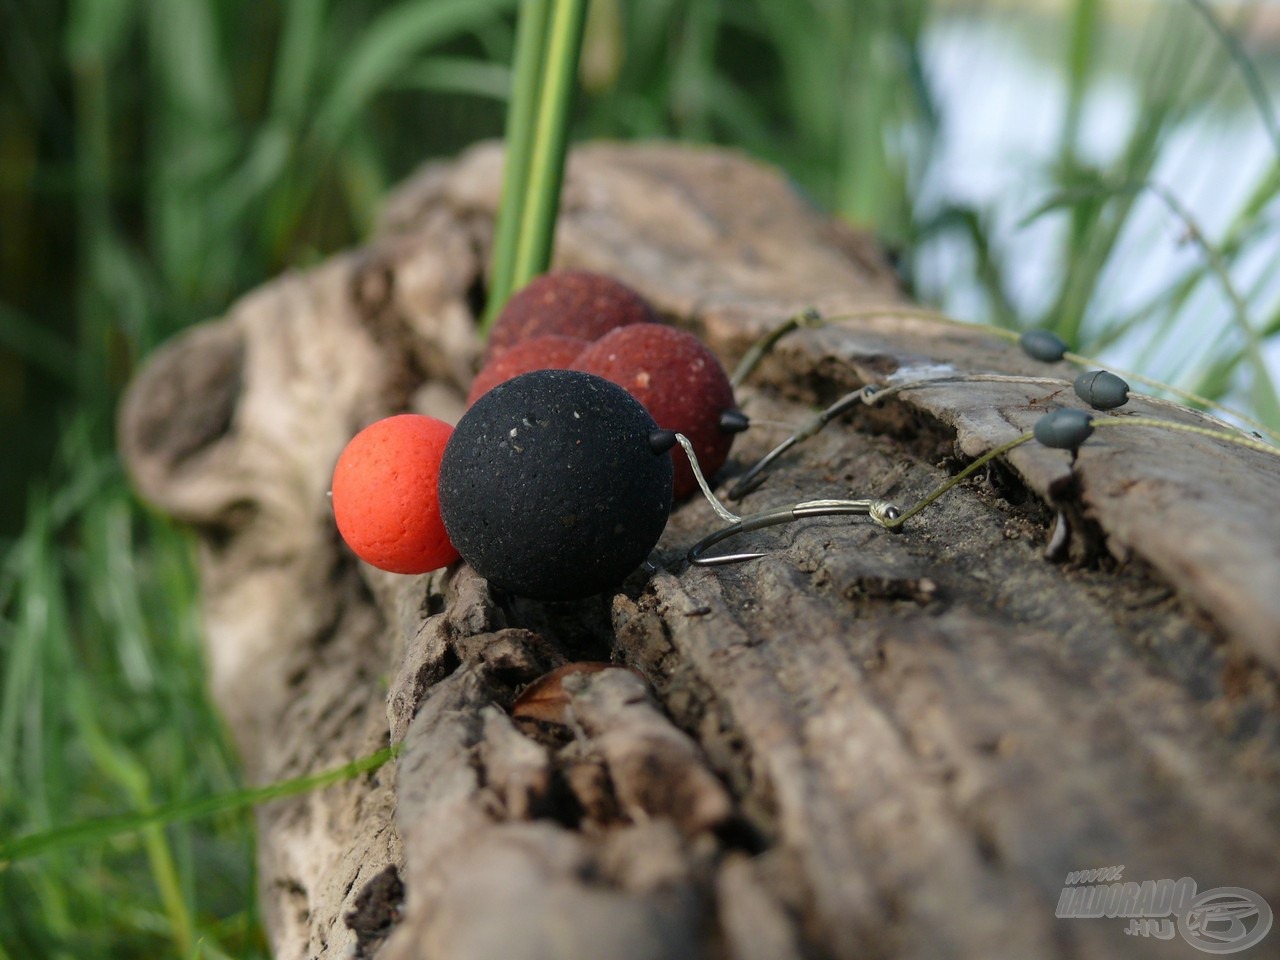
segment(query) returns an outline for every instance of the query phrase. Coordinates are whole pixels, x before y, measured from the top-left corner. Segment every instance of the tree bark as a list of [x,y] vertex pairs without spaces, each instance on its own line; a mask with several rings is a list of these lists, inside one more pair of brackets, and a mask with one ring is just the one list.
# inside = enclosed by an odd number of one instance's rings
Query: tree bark
[[[337,453],[363,424],[405,408],[455,420],[480,353],[476,325],[500,180],[500,151],[488,145],[417,175],[397,192],[369,245],[271,284],[159,350],[132,386],[121,413],[121,447],[140,494],[198,531],[211,683],[255,783],[326,769],[394,742],[399,760],[365,777],[261,809],[260,892],[272,945],[280,958],[918,958],[1198,956],[1188,945],[1125,934],[1126,919],[1055,917],[1068,872],[1123,864],[1123,881],[1193,878],[1200,888],[1244,886],[1280,908],[1280,511],[1280,459],[1209,438],[1152,429],[1100,430],[1075,456],[1032,443],[1019,447],[891,535],[862,519],[818,519],[749,535],[765,557],[733,567],[689,568],[684,551],[720,523],[700,498],[677,507],[653,560],[613,596],[549,605],[500,595],[464,565],[417,578],[385,574],[354,561],[335,533],[326,494]],[[829,317],[905,303],[872,242],[811,209],[777,174],[730,152],[594,145],[570,159],[556,263],[615,274],[731,362],[781,318],[812,305]],[[982,330],[883,315],[833,321],[786,337],[738,395],[756,425],[740,438],[721,478],[739,473],[820,405],[864,383],[908,380],[935,368],[1060,378],[1060,383],[952,382],[907,391],[843,418],[785,458],[743,512],[813,497],[877,496],[910,505],[963,463],[1027,430],[1047,408],[1077,405],[1067,364],[1039,364]],[[631,666],[567,676],[536,709],[511,709],[530,681],[571,660]],[[1207,416],[1138,397],[1121,410],[1198,425]]]

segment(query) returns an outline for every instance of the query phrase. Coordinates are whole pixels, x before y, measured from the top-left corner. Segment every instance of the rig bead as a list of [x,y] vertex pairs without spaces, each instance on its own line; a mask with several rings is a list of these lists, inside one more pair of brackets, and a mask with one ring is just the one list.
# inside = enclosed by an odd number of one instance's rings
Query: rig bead
[[1019,344],[1027,355],[1039,361],[1052,363],[1062,360],[1068,349],[1067,345],[1062,339],[1052,332],[1044,330],[1030,330],[1023,333],[1019,339]]
[[1129,396],[1129,385],[1125,380],[1107,371],[1095,370],[1080,374],[1075,380],[1073,386],[1078,397],[1095,409],[1106,410],[1117,408],[1127,403]]
[[1093,432],[1093,417],[1085,411],[1072,408],[1061,408],[1046,414],[1037,421],[1033,429],[1035,439],[1044,445],[1052,448],[1076,451]]

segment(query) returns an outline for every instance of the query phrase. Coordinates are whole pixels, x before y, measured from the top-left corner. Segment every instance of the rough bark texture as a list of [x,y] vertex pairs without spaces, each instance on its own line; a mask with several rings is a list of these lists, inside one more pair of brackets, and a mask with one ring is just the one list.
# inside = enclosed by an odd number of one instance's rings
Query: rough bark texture
[[[1075,457],[1029,443],[937,503],[895,537],[860,519],[813,520],[750,535],[768,556],[736,567],[687,569],[683,551],[718,522],[700,499],[676,509],[650,572],[638,571],[618,594],[574,604],[540,604],[498,595],[465,566],[417,578],[383,574],[357,563],[337,540],[325,493],[343,443],[372,418],[407,408],[455,419],[480,351],[474,327],[501,172],[498,150],[484,146],[403,186],[369,246],[273,283],[160,351],[136,381],[121,415],[122,447],[141,494],[199,530],[212,685],[256,782],[300,775],[400,742],[402,755],[375,774],[260,811],[261,899],[279,957],[478,958],[915,958],[1199,956],[1187,944],[1126,936],[1122,919],[1060,920],[1053,914],[1068,871],[1123,864],[1125,880],[1193,877],[1201,887],[1246,886],[1280,907],[1280,575],[1280,458],[1197,437],[1146,429],[1100,431]],[[670,147],[587,146],[571,159],[557,263],[610,272],[643,291],[668,320],[695,330],[728,361],[782,317],[810,305],[831,316],[901,301],[894,278],[869,242],[810,209],[777,175],[733,154]],[[724,477],[742,470],[812,410],[859,385],[934,367],[1064,378],[1060,384],[952,383],[911,390],[845,418],[786,458],[744,511],[816,496],[880,496],[908,505],[965,461],[1021,433],[1049,406],[1077,404],[1066,365],[1040,365],[981,331],[883,316],[842,321],[787,337],[739,396],[758,425],[739,439]],[[633,669],[574,673],[534,705],[510,710],[527,683],[566,661],[609,660]],[[1202,415],[1137,398],[1122,410],[1195,423]]]

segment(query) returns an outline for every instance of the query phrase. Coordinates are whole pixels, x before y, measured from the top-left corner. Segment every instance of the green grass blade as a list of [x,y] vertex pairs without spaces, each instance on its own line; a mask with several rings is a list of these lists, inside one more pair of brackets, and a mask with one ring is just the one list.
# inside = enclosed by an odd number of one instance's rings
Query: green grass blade
[[[382,198],[388,192],[390,185],[385,178],[374,144],[364,130],[355,130],[350,134],[338,168],[339,177],[348,206],[352,211],[376,211]],[[373,218],[357,222],[357,230],[364,233],[373,227]]]
[[74,348],[64,338],[7,304],[0,302],[0,348],[9,350],[70,386],[75,385],[77,369]]
[[69,7],[65,41],[67,57],[73,63],[94,63],[104,65],[115,61],[123,49],[137,12],[137,0],[73,0]]
[[[1181,313],[1198,287],[1203,283],[1208,272],[1204,264],[1199,264],[1170,283],[1144,303],[1133,309],[1126,315],[1117,317],[1101,324],[1099,332],[1090,340],[1086,351],[1097,356],[1122,339],[1148,323],[1164,317],[1175,317]],[[1140,369],[1145,368],[1142,362],[1135,364]]]
[[148,4],[152,19],[154,64],[162,71],[158,78],[166,97],[181,114],[185,123],[205,128],[216,125],[230,125],[233,116],[232,87],[219,37],[213,5],[204,0],[166,0]]
[[1053,195],[1029,214],[1024,223],[1035,219],[1050,211],[1071,207],[1087,199],[1131,198],[1145,191],[1156,197],[1185,228],[1187,236],[1201,252],[1208,268],[1218,281],[1231,307],[1231,318],[1246,342],[1242,354],[1252,368],[1252,397],[1255,410],[1264,422],[1280,422],[1280,400],[1262,352],[1262,336],[1250,321],[1248,306],[1231,276],[1229,267],[1217,246],[1209,240],[1199,222],[1173,192],[1163,185],[1147,181],[1113,184],[1099,183],[1088,188],[1080,187]]
[[1010,297],[1001,261],[991,244],[990,231],[979,211],[964,205],[949,205],[917,228],[920,235],[929,236],[945,233],[957,233],[967,240],[975,256],[975,273],[987,300],[991,323],[999,328],[1016,329],[1021,325],[1018,314]]
[[[1153,12],[1153,22],[1142,30],[1140,46],[1132,53],[1139,96],[1134,123],[1122,151],[1100,170],[1081,164],[1077,147],[1069,142],[1064,144],[1058,175],[1061,188],[1090,187],[1103,183],[1146,181],[1150,178],[1170,132],[1183,121],[1193,104],[1203,102],[1221,76],[1220,64],[1206,61],[1202,30],[1187,10],[1179,7]],[[1099,298],[1105,274],[1135,210],[1138,195],[1120,193],[1110,199],[1085,200],[1071,207],[1062,257],[1062,280],[1055,299],[1039,325],[1048,326],[1073,345],[1083,339],[1086,319]]]
[[1278,232],[1275,223],[1265,220],[1266,209],[1280,194],[1280,161],[1263,171],[1258,184],[1246,200],[1226,230],[1222,245],[1224,252],[1233,252],[1234,248],[1244,240],[1247,234],[1264,237],[1276,236]]
[[293,140],[284,123],[269,123],[259,129],[240,164],[229,170],[212,191],[213,200],[209,205],[210,213],[222,232],[227,233],[236,230],[280,181],[287,169],[295,147]]
[[1280,423],[1280,402],[1262,350],[1262,338],[1250,320],[1248,306],[1232,278],[1229,268],[1215,244],[1211,242],[1190,212],[1172,192],[1161,184],[1148,184],[1147,188],[1160,198],[1169,210],[1186,225],[1188,235],[1201,251],[1211,272],[1216,276],[1232,308],[1232,317],[1238,330],[1245,340],[1244,352],[1252,369],[1251,392],[1254,410],[1264,422]]
[[1060,148],[1065,166],[1072,166],[1080,152],[1080,130],[1086,94],[1095,74],[1094,63],[1102,10],[1100,0],[1076,0],[1073,9],[1066,59],[1067,93],[1068,97]]
[[376,770],[398,754],[400,748],[385,748],[375,753],[326,771],[264,786],[157,807],[151,810],[82,822],[0,843],[0,866],[70,848],[94,843],[159,825],[168,825],[248,809],[271,801],[308,793]]
[[[79,735],[95,762],[113,780],[120,784],[134,805],[144,811],[150,809],[150,780],[144,767],[119,744],[106,737],[98,726],[88,706],[92,695],[86,690],[72,697],[72,709],[76,716]],[[155,884],[169,920],[169,929],[178,955],[191,952],[194,939],[192,916],[182,892],[172,851],[161,823],[151,823],[142,828],[143,839]]]
[[404,89],[421,89],[436,92],[458,93],[488,98],[504,102],[510,98],[514,73],[504,65],[463,57],[438,56],[424,59],[401,74],[396,85]]
[[1270,96],[1253,60],[1245,49],[1237,33],[1228,28],[1204,0],[1185,0],[1188,4],[1198,12],[1224,47],[1240,74],[1278,158],[1280,158],[1280,128]]
[[282,34],[273,81],[270,113],[273,118],[293,125],[301,122],[315,84],[315,73],[320,60],[328,4],[328,0],[286,0]]
[[605,94],[613,88],[617,81],[625,59],[625,38],[623,13],[621,0],[590,0],[584,30],[584,39],[580,62],[580,78],[584,92],[590,95]]
[[433,0],[429,2],[403,3],[388,9],[370,24],[343,58],[332,88],[317,111],[315,128],[330,141],[339,140],[357,115],[375,96],[387,88],[398,75],[411,64],[420,51],[476,30],[513,7],[518,0]]
[[709,96],[711,92],[722,13],[720,0],[704,0],[687,6],[682,30],[672,52],[671,80],[666,102],[677,134],[682,140],[707,141],[711,139],[710,108]]
[[[1242,366],[1248,362],[1247,346],[1233,350],[1218,358],[1200,373],[1192,388],[1194,392],[1207,396],[1216,398],[1223,395],[1227,392]],[[1265,341],[1280,334],[1280,305],[1262,325],[1258,335]],[[1260,412],[1260,418],[1273,429],[1280,430],[1280,418],[1274,417],[1269,418]]]

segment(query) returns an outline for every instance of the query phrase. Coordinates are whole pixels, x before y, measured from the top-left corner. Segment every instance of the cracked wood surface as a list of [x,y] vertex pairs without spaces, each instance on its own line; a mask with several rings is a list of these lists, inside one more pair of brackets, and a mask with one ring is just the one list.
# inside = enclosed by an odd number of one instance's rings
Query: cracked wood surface
[[[121,448],[140,494],[198,531],[211,683],[255,783],[304,774],[398,742],[400,759],[372,774],[259,812],[261,897],[273,947],[280,958],[666,958],[1160,957],[1198,955],[1186,945],[1125,936],[1122,919],[1060,920],[1053,915],[1067,872],[1124,863],[1126,880],[1180,878],[1253,889],[1280,909],[1280,589],[1280,458],[1200,438],[1144,429],[1100,431],[1076,457],[1027,443],[890,536],[863,520],[819,519],[749,535],[766,557],[737,567],[687,569],[683,551],[718,522],[703,501],[678,507],[654,556],[617,594],[571,604],[539,604],[495,593],[464,565],[419,578],[387,575],[357,563],[338,541],[325,493],[344,442],[371,419],[407,408],[455,420],[480,352],[474,326],[500,177],[500,152],[484,145],[403,185],[368,246],[272,283],[158,351],[134,383],[121,412]],[[665,146],[588,145],[571,157],[556,263],[610,272],[644,292],[668,321],[696,330],[728,361],[781,318],[809,305],[832,317],[905,302],[870,242],[809,208],[776,174],[732,153]],[[909,505],[966,460],[1022,433],[1051,405],[1076,405],[1068,366],[1037,364],[983,331],[885,315],[840,320],[786,337],[738,396],[758,425],[739,438],[722,478],[740,472],[814,409],[857,386],[931,367],[1061,378],[1061,384],[939,383],[855,411],[785,457],[741,512],[819,496],[879,496]],[[567,675],[539,711],[510,711],[527,684],[566,662],[588,660],[631,667]],[[1202,424],[1203,415],[1138,398],[1121,410]],[[1055,522],[1069,534],[1054,563],[1043,556]]]

